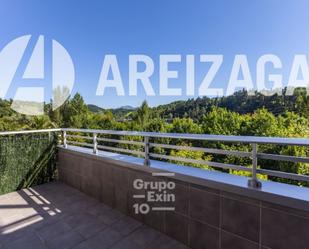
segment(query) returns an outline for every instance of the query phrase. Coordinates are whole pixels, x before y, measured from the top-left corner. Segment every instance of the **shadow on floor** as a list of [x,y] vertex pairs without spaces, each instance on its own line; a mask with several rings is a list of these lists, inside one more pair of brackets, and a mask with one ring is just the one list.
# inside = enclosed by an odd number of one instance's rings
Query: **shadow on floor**
[[118,212],[73,188],[58,182],[53,182],[7,194],[0,196],[0,249],[39,249],[43,248],[56,249],[102,249],[106,248],[121,249],[141,248],[154,249],[177,249],[188,248],[178,242],[155,230],[146,226],[139,222]]

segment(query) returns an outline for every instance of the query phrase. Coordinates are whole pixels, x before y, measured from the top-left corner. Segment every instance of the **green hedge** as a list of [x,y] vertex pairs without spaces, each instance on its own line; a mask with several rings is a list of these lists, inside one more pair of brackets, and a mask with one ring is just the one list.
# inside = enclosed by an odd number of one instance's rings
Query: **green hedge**
[[45,134],[32,134],[20,135],[0,136],[0,194],[2,194],[18,190],[23,188],[32,186],[52,181],[56,178],[56,160],[57,138],[56,134],[52,133]]

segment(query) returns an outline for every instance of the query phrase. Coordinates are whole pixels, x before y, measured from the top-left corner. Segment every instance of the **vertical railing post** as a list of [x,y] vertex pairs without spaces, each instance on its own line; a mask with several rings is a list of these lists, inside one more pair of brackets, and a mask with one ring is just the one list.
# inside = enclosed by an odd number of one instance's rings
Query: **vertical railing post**
[[97,134],[95,133],[93,133],[93,152],[94,154],[98,154],[98,147],[97,138]]
[[250,187],[257,188],[261,188],[261,183],[257,178],[257,145],[256,143],[252,143],[252,175],[251,179],[248,180],[248,186]]
[[67,148],[67,138],[66,131],[63,131],[63,147],[66,148]]
[[149,137],[145,136],[144,139],[145,152],[144,161],[144,166],[150,166],[149,150]]

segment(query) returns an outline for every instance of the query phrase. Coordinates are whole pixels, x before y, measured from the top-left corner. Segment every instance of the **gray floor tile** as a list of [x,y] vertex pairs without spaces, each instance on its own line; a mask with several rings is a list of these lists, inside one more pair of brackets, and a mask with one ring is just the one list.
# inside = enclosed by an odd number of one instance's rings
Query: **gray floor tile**
[[188,249],[190,248],[173,239],[167,236],[167,235],[162,234],[152,242],[147,248],[148,249]]
[[62,221],[60,221],[55,223],[44,227],[37,231],[38,236],[44,240],[52,240],[57,237],[72,230],[72,229],[69,225]]
[[84,239],[81,235],[76,232],[72,231],[69,231],[69,232],[59,235],[54,238],[47,241],[46,243],[49,249],[68,249],[73,247],[81,243]]
[[96,217],[87,213],[76,213],[78,214],[74,214],[63,219],[63,221],[69,225],[70,227],[74,229],[79,227],[79,226],[95,222],[97,219]]
[[7,244],[2,248],[6,249],[47,249],[45,245],[43,243],[38,237],[33,234],[30,236],[24,236],[11,242]]
[[127,216],[122,218],[121,219],[113,224],[112,227],[114,229],[121,233],[123,236],[127,235],[138,228],[142,226],[142,223],[139,222],[130,217]]
[[99,216],[102,215],[111,210],[112,209],[108,206],[102,203],[100,203],[98,204],[90,207],[85,211],[88,213],[95,216]]
[[128,236],[128,239],[132,241],[138,245],[143,247],[148,245],[152,243],[155,239],[159,237],[160,233],[159,232],[144,225],[138,229]]
[[93,237],[90,238],[86,241],[82,243],[79,246],[75,247],[79,249],[83,248],[100,249],[102,249],[109,248],[115,244],[119,241],[120,241],[122,237],[121,234],[113,229],[109,228],[107,228],[98,234]]
[[111,225],[119,220],[125,216],[120,212],[116,210],[112,209],[99,216],[99,219],[103,222],[108,225]]
[[107,224],[106,226],[104,223],[97,220],[90,223],[86,223],[81,225],[74,229],[76,231],[82,235],[85,239],[87,239],[97,234],[103,230],[107,228]]
[[137,244],[133,241],[127,238],[125,238],[118,242],[110,248],[113,249],[140,249],[145,248]]
[[2,247],[7,244],[11,242],[19,239],[26,236],[32,236],[34,233],[31,228],[25,228],[9,233],[0,233],[0,244]]

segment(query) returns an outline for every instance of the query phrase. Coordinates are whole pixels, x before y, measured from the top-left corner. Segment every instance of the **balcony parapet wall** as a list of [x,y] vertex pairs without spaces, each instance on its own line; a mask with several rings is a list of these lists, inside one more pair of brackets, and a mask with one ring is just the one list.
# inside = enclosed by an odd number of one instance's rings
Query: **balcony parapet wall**
[[[151,167],[143,166],[143,159],[111,153],[94,155],[92,150],[70,146],[66,148],[59,147],[58,161],[59,179],[114,208],[176,239],[192,248],[229,249],[251,248],[290,249],[307,249],[309,244],[309,189],[275,182],[263,182],[262,189],[247,188],[247,179],[243,177],[154,161],[151,162]],[[134,199],[135,195],[147,195],[147,191],[134,188],[134,182],[137,178],[145,182],[175,182],[175,188],[169,191],[175,196],[175,203],[165,202],[164,207],[174,207],[175,211],[151,211],[147,214],[135,213],[134,204],[142,203],[143,199]],[[153,173],[170,173],[175,172],[175,176],[153,176]],[[152,207],[162,207],[162,203],[147,203]]]

